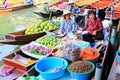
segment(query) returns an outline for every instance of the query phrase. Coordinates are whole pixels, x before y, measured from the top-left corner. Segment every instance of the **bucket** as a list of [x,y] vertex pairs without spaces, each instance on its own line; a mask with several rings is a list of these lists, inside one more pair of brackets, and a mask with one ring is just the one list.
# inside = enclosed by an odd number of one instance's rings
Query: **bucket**
[[[82,73],[77,73],[70,70],[68,66],[67,70],[70,72],[71,77],[75,78],[77,80],[90,80],[91,77],[93,72],[94,72],[95,66],[92,62],[88,61],[84,61],[87,62],[92,65],[92,69],[90,71]],[[70,65],[69,64],[69,66],[70,66]]]
[[[39,71],[39,73],[42,77],[46,79],[51,79],[49,80],[53,79],[56,79],[61,77],[62,75],[63,77],[63,73],[64,74],[67,67],[68,63],[65,59],[56,57],[47,57],[49,58],[45,58],[41,60],[40,60],[35,64],[35,68],[38,73]],[[55,70],[54,72],[54,69],[60,69],[57,71]]]

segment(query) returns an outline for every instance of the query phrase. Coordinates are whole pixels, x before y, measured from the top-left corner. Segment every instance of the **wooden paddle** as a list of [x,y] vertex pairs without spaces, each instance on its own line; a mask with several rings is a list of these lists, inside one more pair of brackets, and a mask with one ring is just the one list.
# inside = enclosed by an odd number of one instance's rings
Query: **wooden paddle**
[[52,12],[50,12],[49,21],[50,21],[52,16]]

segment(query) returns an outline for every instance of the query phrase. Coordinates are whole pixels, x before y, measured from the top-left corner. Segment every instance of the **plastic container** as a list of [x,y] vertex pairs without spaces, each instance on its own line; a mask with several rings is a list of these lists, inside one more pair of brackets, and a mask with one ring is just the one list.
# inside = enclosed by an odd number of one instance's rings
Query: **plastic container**
[[102,63],[97,63],[96,66],[95,75],[94,80],[101,80],[102,71],[103,65]]
[[95,46],[95,43],[91,43],[90,46],[93,47]]
[[100,56],[96,58],[91,60],[87,60],[85,61],[89,61],[95,64],[98,63],[98,62],[100,58]]
[[35,67],[36,71],[40,73],[40,77],[41,76],[46,79],[56,79],[61,77],[62,75],[63,77],[63,73],[64,74],[66,69],[68,65],[68,63],[65,59],[61,58],[53,57],[47,57],[49,58],[45,58],[43,59],[38,61],[35,65]]
[[79,46],[82,50],[88,47],[89,45],[90,47],[90,43],[88,42],[83,41],[79,41],[78,43],[78,41],[74,43],[75,45]]
[[120,51],[119,49],[116,53],[118,62],[119,65],[120,63]]
[[42,80],[37,77],[32,76],[28,76],[23,79],[28,80]]
[[84,61],[90,63],[92,65],[92,69],[88,72],[81,73],[77,73],[70,70],[68,66],[67,70],[70,72],[71,77],[75,78],[77,80],[90,80],[90,79],[95,68],[95,66],[92,62],[88,61]]

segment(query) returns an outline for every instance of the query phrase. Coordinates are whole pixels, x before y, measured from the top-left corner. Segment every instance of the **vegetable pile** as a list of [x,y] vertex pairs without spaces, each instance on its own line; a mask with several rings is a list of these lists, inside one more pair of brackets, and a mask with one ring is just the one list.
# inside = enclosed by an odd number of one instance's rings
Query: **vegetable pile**
[[33,54],[40,55],[46,55],[51,53],[51,50],[42,46],[39,46],[34,44],[32,45],[27,45],[25,49],[26,50]]
[[34,63],[36,60],[34,60],[30,58],[23,57],[22,55],[18,54],[19,55],[15,55],[13,58],[13,60],[17,62],[26,66],[28,66]]
[[58,38],[52,36],[46,35],[36,40],[37,43],[38,41],[38,43],[48,47],[50,49],[54,48],[57,44],[61,42],[61,40],[62,39]]
[[60,24],[60,22],[56,21],[51,21],[51,22],[43,20],[40,20],[38,23],[27,28],[27,30],[25,32],[26,35],[31,34],[40,33],[41,32],[53,30],[59,28]]

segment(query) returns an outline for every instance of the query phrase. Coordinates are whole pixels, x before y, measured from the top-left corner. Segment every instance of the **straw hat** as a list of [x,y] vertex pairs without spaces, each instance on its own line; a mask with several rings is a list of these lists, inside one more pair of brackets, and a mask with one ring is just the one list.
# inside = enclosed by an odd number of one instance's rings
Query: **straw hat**
[[73,0],[69,0],[68,4],[71,4],[77,1]]
[[72,14],[70,15],[74,14],[68,10],[64,10],[63,12],[63,16],[67,14]]
[[48,3],[50,1],[46,0],[42,0],[42,3]]

